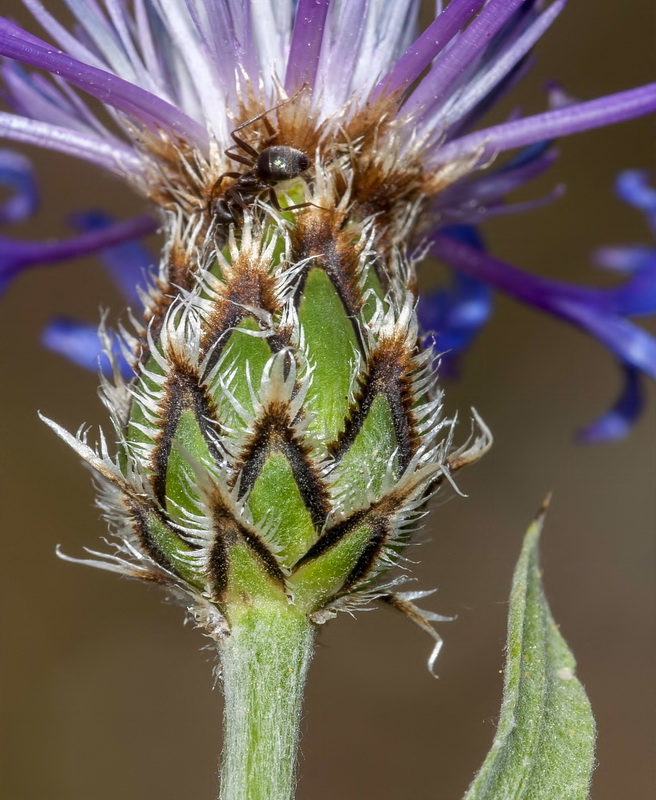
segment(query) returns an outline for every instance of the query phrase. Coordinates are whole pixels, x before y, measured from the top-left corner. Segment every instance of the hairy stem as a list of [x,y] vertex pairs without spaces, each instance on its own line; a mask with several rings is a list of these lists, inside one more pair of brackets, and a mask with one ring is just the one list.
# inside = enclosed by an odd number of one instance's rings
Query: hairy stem
[[233,622],[230,636],[220,646],[225,703],[224,716],[224,748],[222,760],[220,800],[290,800],[294,797],[296,756],[304,684],[312,652],[313,627],[306,617],[293,607],[274,603],[261,603],[243,610]]

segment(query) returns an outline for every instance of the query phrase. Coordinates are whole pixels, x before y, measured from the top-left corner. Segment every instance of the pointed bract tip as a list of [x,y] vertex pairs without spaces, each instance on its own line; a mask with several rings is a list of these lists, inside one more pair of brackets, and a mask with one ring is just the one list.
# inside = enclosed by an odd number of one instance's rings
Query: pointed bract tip
[[553,492],[550,490],[545,497],[539,509],[535,520],[537,524],[542,525],[548,509],[552,500]]

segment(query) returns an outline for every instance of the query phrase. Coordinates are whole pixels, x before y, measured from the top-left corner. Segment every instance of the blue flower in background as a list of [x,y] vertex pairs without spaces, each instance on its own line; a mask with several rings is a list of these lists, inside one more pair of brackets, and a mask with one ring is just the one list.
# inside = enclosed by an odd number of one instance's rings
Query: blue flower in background
[[[470,347],[478,334],[491,315],[493,306],[493,293],[488,283],[452,268],[448,268],[449,285],[420,296],[418,306],[419,321],[424,331],[433,332],[433,348],[441,355],[440,372],[441,376],[457,377],[459,370],[459,356]],[[443,228],[444,233],[479,250],[484,251],[482,237],[474,226],[462,225]]]
[[[489,287],[495,288],[537,309],[558,317],[594,336],[616,356],[624,376],[624,388],[611,410],[579,433],[579,440],[590,443],[623,437],[642,410],[641,373],[656,380],[656,339],[626,318],[656,314],[656,248],[633,246],[601,248],[594,259],[598,265],[623,274],[625,280],[616,287],[608,289],[585,287],[531,275],[485,253],[480,238],[473,227],[443,228],[434,238],[431,252],[450,266],[454,277],[451,288],[438,290],[420,300],[419,315],[424,329],[437,331],[435,346],[439,352],[445,352],[446,363],[450,364],[469,345],[491,313],[491,297]],[[656,192],[650,186],[645,172],[625,171],[618,178],[617,191],[620,198],[644,213],[652,229],[656,234]]]
[[[452,0],[420,35],[417,30],[419,3],[413,0],[390,3],[371,0],[251,0],[144,0],[136,4],[66,2],[79,23],[74,35],[67,31],[38,0],[23,0],[45,32],[48,42],[0,18],[1,74],[10,111],[0,112],[0,137],[73,155],[115,173],[154,202],[156,213],[117,223],[101,214],[80,215],[72,222],[78,233],[60,241],[32,242],[0,238],[0,290],[25,270],[97,252],[135,311],[141,303],[136,287],[144,283],[154,260],[136,241],[160,227],[173,206],[199,220],[206,208],[203,192],[227,166],[223,155],[247,95],[257,95],[258,107],[268,108],[296,92],[308,92],[307,112],[319,126],[345,122],[387,101],[386,114],[407,122],[394,146],[397,160],[419,157],[426,202],[418,223],[419,237],[448,268],[451,284],[423,298],[418,309],[425,330],[434,330],[445,368],[454,372],[458,354],[470,345],[489,316],[495,289],[573,324],[598,339],[616,357],[625,376],[625,388],[612,410],[583,431],[582,440],[595,441],[621,436],[641,411],[640,375],[656,376],[656,340],[628,319],[654,312],[655,250],[644,247],[605,248],[597,257],[598,264],[622,273],[623,281],[614,290],[585,287],[533,276],[486,253],[475,226],[484,217],[525,211],[558,195],[519,205],[508,201],[509,195],[546,171],[556,158],[553,139],[656,111],[656,83],[585,102],[575,102],[556,87],[550,91],[550,110],[488,127],[480,126],[485,114],[528,71],[532,47],[566,7],[565,0],[545,4],[529,0]],[[0,208],[0,222],[5,226],[25,220],[37,207],[36,187],[25,157],[1,151],[0,182],[12,191]],[[44,333],[45,344],[86,367],[97,367],[100,341],[93,327],[58,319]],[[620,197],[645,213],[654,229],[656,196],[641,173],[630,172],[619,177]],[[81,99],[85,93],[104,104],[105,116]],[[503,164],[496,161],[506,151],[518,151]]]
[[[642,410],[644,400],[641,385],[641,373],[656,379],[656,350],[653,337],[640,334],[631,335],[630,330],[627,339],[634,346],[617,353],[620,366],[624,375],[624,387],[611,410],[580,433],[581,441],[592,442],[621,438],[625,435]],[[609,292],[610,302],[614,302],[616,314],[628,316],[656,315],[656,241],[651,246],[629,245],[600,248],[594,255],[595,263],[600,267],[617,272],[627,277],[624,283]],[[656,193],[644,172],[632,170],[621,173],[617,181],[617,194],[625,202],[644,214],[651,231],[652,238],[656,239]],[[640,361],[640,352],[643,346],[646,352],[644,360]]]
[[[37,241],[10,238],[0,235],[0,295],[4,292],[12,280],[27,269],[52,265],[90,254],[100,254],[102,263],[129,303],[136,309],[140,306],[138,290],[153,263],[153,256],[135,239],[156,231],[157,223],[151,216],[145,215],[122,222],[115,222],[106,214],[99,212],[86,212],[75,215],[69,222],[80,232],[66,239]],[[42,341],[47,348],[63,355],[82,367],[96,371],[100,364],[105,372],[110,368],[97,326],[61,318],[54,320],[43,333]],[[13,191],[0,207],[0,223],[17,223],[29,218],[36,210],[38,199],[36,184],[30,162],[20,154],[6,150],[0,150],[0,183]],[[132,371],[115,340],[113,353],[120,360],[122,373],[128,378]],[[108,333],[110,339],[117,338]]]

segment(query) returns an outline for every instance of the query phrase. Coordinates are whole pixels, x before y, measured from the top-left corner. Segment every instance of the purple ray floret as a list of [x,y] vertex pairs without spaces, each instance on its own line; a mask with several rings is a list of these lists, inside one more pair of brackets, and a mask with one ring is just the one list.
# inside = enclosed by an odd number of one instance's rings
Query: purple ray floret
[[19,142],[43,147],[89,161],[107,170],[124,176],[130,172],[140,173],[143,169],[143,161],[132,149],[107,142],[98,136],[85,134],[66,128],[0,111],[0,136]]
[[407,90],[410,86],[453,39],[458,32],[483,5],[484,0],[452,0],[443,12],[428,27],[396,63],[391,71],[380,81],[373,94],[374,99],[383,91],[390,93]]
[[0,292],[12,278],[29,267],[44,266],[77,258],[100,251],[149,234],[157,230],[157,223],[150,215],[143,215],[96,230],[93,230],[61,240],[31,241],[18,240],[0,237]]
[[577,433],[577,440],[585,444],[596,444],[620,439],[625,437],[642,413],[644,406],[644,391],[641,383],[639,370],[631,367],[625,366],[623,370],[623,387],[616,401],[610,410]]
[[[622,248],[613,248],[610,267],[620,262],[622,272],[628,273],[628,279],[616,288],[604,289],[582,287],[531,275],[484,253],[465,238],[450,234],[448,229],[434,235],[432,252],[451,266],[474,280],[482,281],[538,309],[558,317],[580,328],[596,338],[616,356],[622,371],[624,386],[612,408],[579,433],[579,440],[588,443],[612,440],[623,437],[639,416],[644,403],[640,380],[642,373],[656,380],[656,339],[623,317],[656,313],[656,249],[629,247],[622,258]],[[617,180],[618,194],[625,200],[641,210],[648,216],[653,209],[656,197],[643,172],[623,172]]]
[[492,37],[501,30],[527,0],[491,0],[423,81],[406,102],[403,109],[407,112],[427,115],[428,111],[435,106],[452,91],[453,87],[470,69],[476,63],[476,59],[489,44]]
[[593,260],[596,265],[602,268],[622,273],[632,273],[654,264],[656,259],[656,254],[653,249],[646,246],[633,245],[629,246],[608,246],[597,248],[594,253]]
[[330,3],[330,0],[299,0],[296,12],[285,81],[285,87],[288,92],[292,93],[306,83],[313,88],[319,63],[323,34]]
[[[492,292],[488,284],[457,270],[451,270],[449,286],[441,287],[420,297],[417,311],[420,324],[424,331],[433,333],[432,347],[440,356],[440,374],[455,377],[458,373],[458,361],[461,354],[469,348],[480,331],[489,318],[492,310]],[[475,248],[484,251],[484,246],[480,235],[473,226],[460,225],[445,229],[446,234]]]
[[[501,167],[489,173],[477,174],[471,179],[461,181],[448,188],[437,197],[434,207],[437,217],[443,222],[460,222],[479,223],[493,215],[503,212],[519,210],[517,204],[507,205],[506,196],[538,177],[551,167],[558,157],[558,153],[550,141],[546,141],[527,147]],[[543,199],[529,201],[525,205],[528,210],[542,203]]]
[[623,201],[644,213],[652,230],[656,235],[656,190],[650,184],[648,175],[645,171],[635,170],[626,170],[618,176],[616,187],[617,194]]
[[435,151],[434,165],[447,163],[455,159],[477,154],[482,162],[498,153],[527,145],[545,139],[550,139],[620,122],[656,111],[656,82],[630,90],[502,124],[457,139]]
[[[566,0],[555,0],[544,12],[534,17],[529,8],[522,8],[515,14],[519,19],[509,21],[508,44],[505,46],[490,44],[490,54],[484,60],[484,64],[471,79],[471,85],[459,91],[446,109],[437,113],[433,112],[433,117],[451,132],[451,127],[475,113],[481,103],[486,104],[487,98],[494,97],[497,87],[503,87],[507,78],[511,77],[524,60],[531,49],[555,20],[564,8]],[[503,41],[505,31],[502,29],[497,36]]]
[[[630,279],[623,289],[616,290],[617,294],[624,292],[629,295],[625,302],[629,307],[628,313],[656,314],[656,246],[644,247],[630,245],[603,249],[595,253],[595,262],[601,266],[629,274]],[[611,409],[590,425],[579,432],[579,440],[586,443],[593,443],[622,438],[639,417],[643,409],[645,400],[640,371],[627,363],[619,361],[623,378],[623,388]],[[625,202],[644,213],[652,230],[656,235],[656,192],[650,184],[646,172],[631,170],[619,174],[616,184],[617,195]]]
[[207,142],[207,134],[203,127],[164,100],[108,72],[86,64],[57,49],[36,43],[32,37],[23,36],[24,32],[0,17],[0,54],[46,70],[58,75],[109,105],[154,129],[163,128],[191,140],[204,147]]

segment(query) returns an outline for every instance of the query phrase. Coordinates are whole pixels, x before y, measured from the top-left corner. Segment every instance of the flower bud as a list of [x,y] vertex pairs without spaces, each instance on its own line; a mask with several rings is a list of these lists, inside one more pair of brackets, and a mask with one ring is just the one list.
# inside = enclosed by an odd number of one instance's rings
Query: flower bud
[[[238,225],[217,218],[209,227],[182,231],[171,222],[171,241],[157,282],[145,299],[148,320],[141,336],[130,340],[137,375],[130,383],[105,383],[103,396],[112,415],[119,452],[110,457],[103,439],[98,451],[91,450],[84,434],[76,439],[56,428],[100,474],[100,504],[120,542],[120,554],[92,563],[166,585],[192,599],[196,617],[214,635],[221,637],[244,608],[261,603],[291,604],[315,622],[378,597],[387,597],[399,578],[377,587],[378,578],[403,561],[402,553],[432,491],[456,469],[479,455],[488,445],[487,431],[468,450],[451,452],[451,420],[443,419],[433,354],[419,340],[410,262],[372,216],[348,216],[346,202],[336,202],[329,183],[319,181],[311,203],[304,200],[309,188],[299,180],[260,214],[245,208]],[[416,608],[406,599],[393,604],[416,617]],[[282,199],[288,210],[276,210]]]

